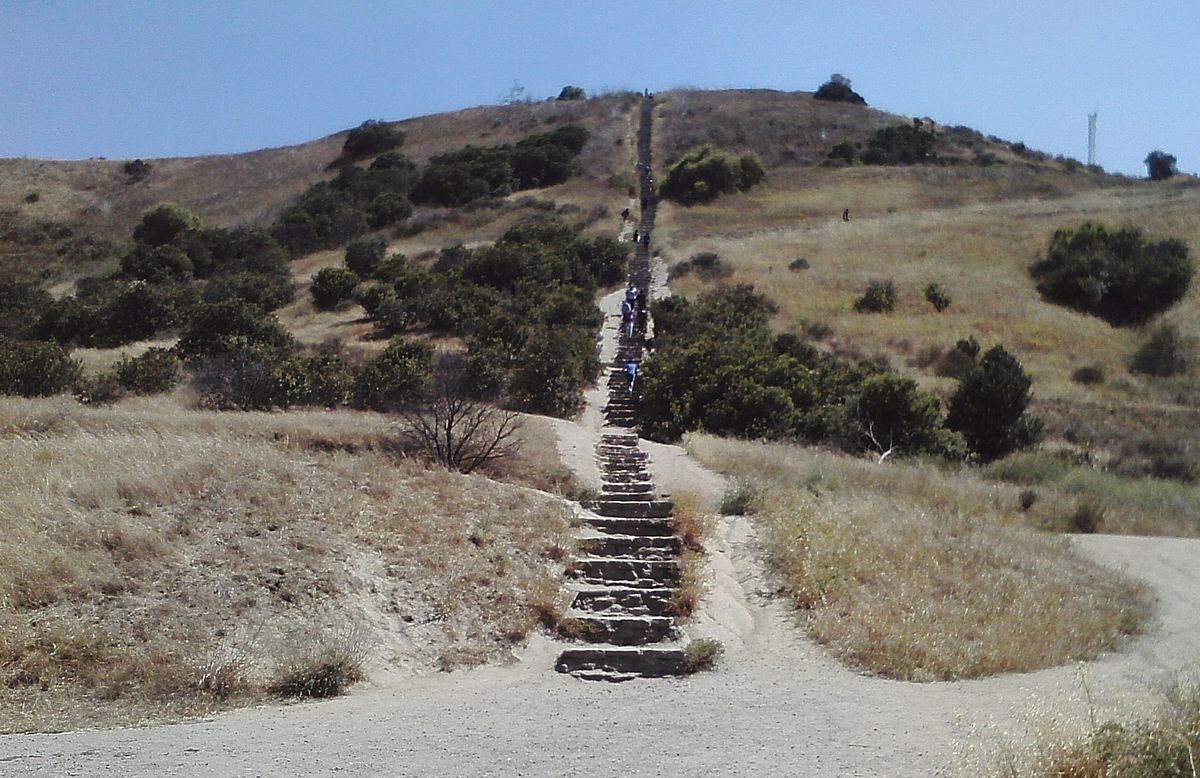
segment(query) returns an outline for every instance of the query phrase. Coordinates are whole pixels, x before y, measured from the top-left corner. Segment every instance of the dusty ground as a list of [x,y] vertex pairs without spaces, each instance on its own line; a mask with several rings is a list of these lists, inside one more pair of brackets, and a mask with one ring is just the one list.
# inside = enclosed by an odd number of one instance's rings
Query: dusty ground
[[[710,542],[710,588],[688,631],[694,636],[715,636],[726,644],[726,657],[716,671],[687,678],[608,684],[582,682],[551,670],[561,645],[540,636],[510,665],[416,678],[387,676],[332,702],[263,707],[172,726],[0,738],[0,768],[4,775],[389,775],[558,776],[701,775],[912,776],[976,773],[991,744],[1022,740],[1027,723],[1041,728],[1050,716],[1067,729],[1087,723],[1090,697],[1097,718],[1128,713],[1152,698],[1155,686],[1200,657],[1200,540],[1098,536],[1078,537],[1075,542],[1087,553],[1149,582],[1161,600],[1151,631],[1122,651],[1086,665],[969,682],[914,684],[858,675],[836,663],[797,629],[790,610],[763,578],[753,528],[746,518],[725,517]],[[659,489],[718,497],[722,483],[675,448],[649,445]],[[565,460],[587,481],[591,447],[599,428],[598,406],[592,405],[577,424],[561,423],[557,429]]]

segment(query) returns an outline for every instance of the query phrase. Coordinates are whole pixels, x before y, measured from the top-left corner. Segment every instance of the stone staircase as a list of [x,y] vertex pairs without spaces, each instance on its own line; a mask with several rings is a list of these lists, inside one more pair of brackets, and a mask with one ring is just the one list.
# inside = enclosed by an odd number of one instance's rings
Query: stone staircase
[[[638,447],[638,392],[629,390],[624,365],[630,361],[642,362],[644,337],[622,331],[609,373],[605,426],[596,450],[603,485],[598,497],[584,504],[585,536],[580,540],[579,554],[570,565],[572,604],[559,625],[562,632],[586,644],[563,650],[555,669],[582,678],[615,681],[686,673],[686,658],[671,604],[681,578],[680,554],[683,546],[671,523],[673,504],[655,490],[648,468],[648,455]],[[638,136],[642,197],[639,236],[649,235],[654,225],[656,194],[650,171],[652,99],[644,99]],[[651,283],[649,241],[637,242],[628,282],[648,292]]]

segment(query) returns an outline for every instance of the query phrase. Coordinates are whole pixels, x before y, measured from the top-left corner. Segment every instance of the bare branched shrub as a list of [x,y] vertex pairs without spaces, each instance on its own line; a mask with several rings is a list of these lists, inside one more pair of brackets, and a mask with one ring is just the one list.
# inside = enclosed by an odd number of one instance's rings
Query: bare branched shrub
[[400,411],[404,424],[403,435],[411,443],[448,469],[468,474],[485,463],[510,457],[519,451],[520,416],[515,412],[504,410],[470,396],[464,373],[466,360],[457,355],[446,355],[438,362],[422,402]]

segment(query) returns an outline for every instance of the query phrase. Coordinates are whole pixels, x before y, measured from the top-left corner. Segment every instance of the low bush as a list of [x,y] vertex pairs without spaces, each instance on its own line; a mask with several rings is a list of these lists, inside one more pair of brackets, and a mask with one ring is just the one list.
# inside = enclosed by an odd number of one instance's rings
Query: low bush
[[354,291],[360,280],[358,275],[350,269],[335,267],[328,267],[320,270],[313,276],[310,289],[311,294],[314,304],[318,309],[327,310],[335,307],[344,300],[351,299]]
[[556,99],[558,101],[573,101],[586,99],[586,95],[585,90],[579,87],[569,85],[563,87]]
[[380,236],[369,236],[353,240],[347,245],[344,257],[345,266],[362,279],[372,278],[385,257],[387,246],[386,240]]
[[1106,377],[1104,366],[1097,364],[1078,367],[1071,373],[1071,380],[1085,386],[1093,386],[1103,384]]
[[1167,322],[1152,331],[1147,339],[1139,346],[1130,362],[1130,371],[1158,377],[1164,377],[1186,373],[1194,357],[1195,345],[1192,339],[1181,336],[1177,328]]
[[122,169],[127,178],[127,183],[136,183],[143,180],[149,176],[152,168],[151,164],[139,158],[134,160],[128,161],[123,164]]
[[73,387],[73,394],[80,403],[87,405],[109,405],[121,399],[125,393],[116,375],[112,371],[92,376],[84,376],[77,380]]
[[831,102],[843,102],[866,106],[866,101],[862,96],[852,90],[850,80],[841,74],[834,73],[827,82],[823,83],[814,94],[814,99]]
[[399,127],[374,120],[368,120],[348,133],[343,145],[342,154],[345,159],[354,160],[378,154],[401,146],[405,140],[405,135]]
[[896,303],[896,292],[894,282],[890,279],[884,281],[870,281],[863,295],[854,305],[854,311],[862,313],[880,313],[893,311]]
[[792,271],[800,271],[810,269],[810,262],[805,258],[801,257],[789,262],[788,269]]
[[1183,299],[1194,275],[1194,267],[1185,242],[1173,238],[1153,243],[1146,241],[1139,229],[1127,227],[1115,230],[1099,222],[1089,221],[1074,228],[1061,228],[1053,234],[1045,258],[1033,265],[1030,272],[1037,283],[1037,290],[1049,300],[1103,318],[1111,324],[1119,326],[1142,323]]
[[290,353],[296,342],[274,317],[243,301],[235,299],[216,303],[207,303],[200,306],[188,323],[176,347],[176,352],[185,363],[242,350],[245,346],[253,346],[275,355]]
[[878,165],[910,165],[933,161],[936,134],[932,123],[927,124],[919,119],[914,119],[911,125],[897,125],[877,130],[859,155],[859,159],[865,164]]
[[161,393],[171,389],[181,380],[181,363],[172,349],[153,347],[137,357],[125,357],[114,366],[115,376],[121,387],[135,394],[144,395]]
[[753,514],[757,500],[761,497],[761,489],[751,482],[744,480],[738,480],[730,486],[723,492],[719,506],[719,510],[722,515],[744,516]]
[[81,378],[81,365],[72,359],[64,349],[56,343],[39,341],[23,341],[0,336],[0,393],[27,396],[47,396],[61,393],[75,384]]
[[394,410],[416,398],[427,380],[432,367],[432,349],[428,344],[411,342],[395,337],[382,352],[359,367],[350,390],[350,403],[355,408],[382,411]]
[[765,179],[765,171],[757,157],[747,154],[738,159],[727,152],[706,145],[689,150],[670,168],[659,190],[663,196],[685,205],[697,204],[710,202],[719,196],[749,189]]
[[934,282],[927,285],[924,290],[925,299],[932,305],[938,313],[944,312],[951,304],[951,299],[945,292],[939,283]]
[[693,673],[712,670],[724,653],[724,646],[720,641],[712,638],[703,638],[690,641],[685,649],[685,668],[688,673]]

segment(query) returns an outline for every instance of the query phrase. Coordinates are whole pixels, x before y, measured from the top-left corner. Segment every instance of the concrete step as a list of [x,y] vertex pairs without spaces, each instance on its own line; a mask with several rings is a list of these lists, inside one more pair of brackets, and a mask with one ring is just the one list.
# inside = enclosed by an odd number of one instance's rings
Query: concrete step
[[559,631],[566,636],[591,643],[604,643],[623,646],[640,646],[673,638],[676,634],[672,618],[665,616],[610,615],[580,612],[569,613],[559,623]]
[[563,651],[556,663],[555,670],[589,680],[603,680],[616,682],[638,678],[677,676],[687,674],[686,652],[680,647],[572,647]]
[[596,585],[616,585],[625,587],[648,588],[658,588],[676,584],[680,577],[680,565],[675,559],[661,560],[652,560],[600,557],[582,557],[573,560],[570,569],[570,574],[577,579]]
[[603,469],[604,474],[629,473],[645,473],[645,462],[629,462],[625,463],[619,462],[609,462]]
[[644,615],[669,616],[673,615],[670,601],[675,589],[667,587],[651,588],[611,587],[598,587],[585,587],[576,592],[571,604],[571,611],[606,613],[616,612],[631,615]]
[[606,483],[602,484],[601,491],[601,495],[618,494],[638,494],[649,495],[654,493],[654,485],[650,480],[645,482],[623,483]]
[[588,502],[585,507],[601,516],[612,517],[639,518],[667,518],[673,515],[673,503],[668,500],[658,500],[627,502],[602,498]]
[[619,535],[608,533],[602,535],[583,538],[579,542],[580,552],[594,558],[604,557],[642,559],[667,559],[677,557],[682,547],[681,539],[677,535],[657,536],[633,535]]

